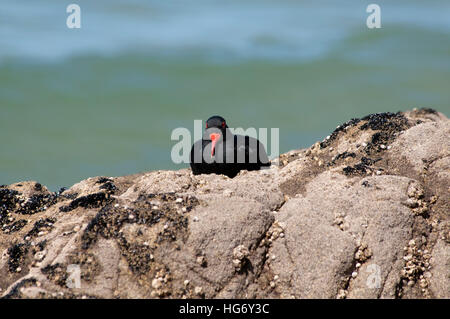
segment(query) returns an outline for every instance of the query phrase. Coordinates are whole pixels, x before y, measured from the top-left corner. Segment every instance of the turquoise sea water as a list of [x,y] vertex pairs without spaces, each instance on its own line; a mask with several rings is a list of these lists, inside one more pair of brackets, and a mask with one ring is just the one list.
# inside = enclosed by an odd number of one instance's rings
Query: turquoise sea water
[[174,143],[170,138],[172,130],[178,127],[193,128],[193,121],[217,114],[224,116],[231,127],[280,128],[280,152],[306,147],[328,135],[336,126],[349,119],[376,112],[406,110],[415,107],[432,107],[450,116],[450,1],[377,1],[381,8],[382,29],[366,28],[366,3],[359,1],[223,1],[147,1],[141,0],[77,1],[81,8],[82,28],[74,31],[66,27],[66,2],[4,0],[0,8],[0,185],[23,180],[36,180],[55,190],[91,176],[115,176],[157,169],[170,169],[188,167],[171,163],[170,152]]

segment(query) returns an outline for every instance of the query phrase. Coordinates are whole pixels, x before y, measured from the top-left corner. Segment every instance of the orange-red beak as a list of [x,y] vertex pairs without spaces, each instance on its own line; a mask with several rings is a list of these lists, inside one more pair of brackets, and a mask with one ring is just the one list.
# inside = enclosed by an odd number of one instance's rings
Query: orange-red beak
[[215,147],[217,142],[221,136],[221,134],[217,133],[211,133],[210,136],[211,142],[212,140],[211,151],[211,156],[213,157],[215,154]]

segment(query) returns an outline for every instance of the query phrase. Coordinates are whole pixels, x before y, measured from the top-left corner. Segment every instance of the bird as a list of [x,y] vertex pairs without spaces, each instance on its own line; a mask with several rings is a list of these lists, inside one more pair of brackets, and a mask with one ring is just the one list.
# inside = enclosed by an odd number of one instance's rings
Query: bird
[[260,169],[271,165],[264,146],[258,139],[247,136],[233,134],[229,128],[225,119],[219,115],[215,115],[206,120],[205,129],[201,140],[196,141],[191,148],[190,157],[190,165],[194,175],[205,174],[222,174],[232,178],[236,176],[241,170],[251,171]]

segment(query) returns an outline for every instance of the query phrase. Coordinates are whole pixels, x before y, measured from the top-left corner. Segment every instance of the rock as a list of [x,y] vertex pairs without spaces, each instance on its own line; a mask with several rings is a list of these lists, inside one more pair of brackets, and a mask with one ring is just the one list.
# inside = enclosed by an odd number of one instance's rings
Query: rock
[[241,271],[245,265],[246,259],[249,255],[250,253],[248,249],[243,245],[239,245],[233,249],[233,264],[236,270],[237,271]]
[[152,280],[152,286],[154,289],[158,289],[161,288],[162,284],[162,281],[158,278],[156,278]]
[[424,274],[424,277],[428,279],[430,283],[430,288],[432,293],[435,298],[442,298],[449,299],[450,275],[450,247],[448,241],[447,243],[440,239],[439,239],[433,249],[431,262],[432,266],[431,271]]
[[198,287],[198,286],[194,288],[194,291],[196,295],[201,296],[203,292],[203,288],[202,287]]
[[[0,295],[6,298],[311,298],[450,298],[449,248],[450,238],[449,201],[450,159],[449,142],[450,122],[445,116],[432,110],[425,109],[402,113],[383,113],[352,120],[337,127],[324,141],[315,143],[311,148],[282,154],[269,169],[242,173],[232,179],[217,174],[193,176],[189,170],[157,171],[119,177],[93,177],[77,183],[69,189],[56,193],[35,182],[23,182],[0,187]],[[69,275],[80,284],[80,289],[69,288],[66,281]]]
[[44,258],[46,254],[46,253],[45,249],[44,251],[35,252],[37,253],[34,256],[34,260],[38,261],[42,261]]

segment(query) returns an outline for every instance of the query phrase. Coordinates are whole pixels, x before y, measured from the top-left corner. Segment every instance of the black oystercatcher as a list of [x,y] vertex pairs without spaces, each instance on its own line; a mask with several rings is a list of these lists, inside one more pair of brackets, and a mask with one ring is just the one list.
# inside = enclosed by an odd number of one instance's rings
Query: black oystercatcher
[[190,155],[190,165],[194,174],[224,174],[231,178],[236,176],[242,170],[258,170],[265,166],[271,166],[263,144],[258,140],[248,136],[234,135],[229,129],[224,118],[220,116],[212,116],[207,120],[205,131],[201,140],[197,140],[192,147]]

